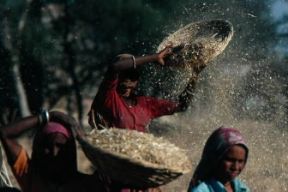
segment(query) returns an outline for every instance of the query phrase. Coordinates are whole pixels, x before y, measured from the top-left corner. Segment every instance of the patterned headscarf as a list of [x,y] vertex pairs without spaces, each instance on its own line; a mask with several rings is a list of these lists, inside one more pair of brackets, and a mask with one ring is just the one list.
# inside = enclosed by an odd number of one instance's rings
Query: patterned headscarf
[[45,134],[46,135],[54,133],[59,133],[63,134],[66,138],[70,138],[71,136],[71,132],[66,128],[62,125],[58,123],[54,122],[51,122],[47,123],[44,127],[42,131],[44,135]]
[[196,185],[200,182],[211,178],[212,177],[214,172],[219,164],[219,163],[227,151],[228,149],[234,145],[239,145],[243,146],[246,151],[246,155],[245,162],[246,163],[248,156],[248,148],[241,134],[237,129],[233,128],[228,128],[220,127],[213,132],[208,139],[205,145],[201,159],[198,165],[191,181],[190,187]]
[[57,133],[55,132],[61,133],[67,138],[68,138],[67,144],[71,150],[69,154],[66,154],[67,159],[69,159],[69,162],[67,162],[73,170],[77,170],[76,142],[70,129],[65,127],[61,124],[56,122],[50,122],[46,125],[42,128],[43,129],[39,128],[34,138],[32,150],[32,153],[33,167],[37,172],[38,162],[39,164],[38,159],[42,154],[43,149],[45,141],[47,140],[47,136],[52,133]]

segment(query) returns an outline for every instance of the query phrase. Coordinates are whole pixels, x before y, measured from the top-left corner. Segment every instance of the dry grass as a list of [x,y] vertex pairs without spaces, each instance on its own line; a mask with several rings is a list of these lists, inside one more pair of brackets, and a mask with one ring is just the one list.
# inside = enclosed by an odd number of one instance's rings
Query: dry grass
[[79,140],[83,150],[95,167],[106,174],[113,179],[126,184],[137,187],[144,188],[156,187],[170,182],[181,175],[190,171],[191,171],[191,164],[184,150],[181,149],[173,144],[162,138],[156,137],[151,134],[131,130],[123,129],[112,128],[99,131],[94,131],[86,137],[87,142]]
[[176,172],[185,173],[189,172],[191,169],[191,164],[184,150],[181,149],[170,142],[162,138],[153,136],[152,134],[144,133],[132,130],[112,128],[99,131],[94,131],[87,136],[87,141],[94,146],[117,156],[117,155],[143,165],[149,166],[157,168],[163,168],[176,171]]

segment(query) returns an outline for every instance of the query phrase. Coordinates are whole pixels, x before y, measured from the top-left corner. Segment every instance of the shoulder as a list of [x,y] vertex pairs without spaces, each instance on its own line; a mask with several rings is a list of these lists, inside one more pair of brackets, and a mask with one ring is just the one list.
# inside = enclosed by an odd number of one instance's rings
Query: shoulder
[[239,179],[236,179],[232,182],[234,182],[234,184],[236,191],[246,192],[250,192],[250,190],[246,184]]
[[137,96],[138,100],[140,100],[151,103],[158,103],[162,104],[163,103],[176,103],[167,99],[165,99],[149,96],[139,96],[141,95]]
[[137,95],[137,101],[138,103],[142,103],[143,104],[144,102],[145,105],[157,102],[157,99],[153,97],[149,96]]
[[11,164],[12,170],[13,171],[15,175],[17,175],[21,176],[27,173],[30,161],[29,157],[28,156],[27,152],[22,146],[20,150],[20,151],[17,157],[15,162]]
[[208,184],[206,182],[202,182],[196,186],[192,188],[191,189],[189,192],[210,192],[211,191]]
[[140,100],[147,101],[151,101],[158,100],[154,97],[142,95],[137,95],[137,99]]

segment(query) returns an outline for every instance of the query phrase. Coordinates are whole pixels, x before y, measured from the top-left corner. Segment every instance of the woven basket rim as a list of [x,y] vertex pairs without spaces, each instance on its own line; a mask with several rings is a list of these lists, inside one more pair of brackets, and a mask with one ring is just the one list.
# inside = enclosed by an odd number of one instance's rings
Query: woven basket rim
[[[213,19],[211,20],[207,20],[199,21],[188,23],[188,24],[169,34],[161,41],[157,48],[157,51],[161,51],[167,42],[171,42],[171,37],[175,37],[176,39],[181,35],[185,34],[191,36],[192,30],[190,29],[195,28],[211,24],[213,22],[219,22],[221,23],[229,26],[231,31],[229,35],[227,37],[225,45],[223,50],[222,50],[218,53],[221,54],[229,43],[232,38],[234,34],[234,30],[233,26],[230,21],[222,19]],[[193,42],[189,42],[188,44],[193,44],[197,42],[198,42],[199,39],[206,38],[206,36],[201,36],[203,37],[198,37],[193,40]],[[181,42],[186,44],[188,42]],[[179,44],[176,44],[172,46],[176,46]],[[215,58],[213,57],[211,60],[212,60]]]
[[[136,159],[129,158],[129,156],[119,153],[111,151],[95,146],[92,144],[86,139],[82,139],[80,142],[81,145],[87,145],[94,150],[97,150],[101,152],[102,153],[110,155],[120,159],[123,160],[127,161],[133,164],[136,164],[149,169],[153,169],[162,170],[173,173],[180,174],[185,174],[191,171],[187,169],[185,170],[177,170],[165,167],[165,166],[160,165],[153,163],[151,163],[147,161],[143,161]],[[87,152],[86,150],[85,153]]]

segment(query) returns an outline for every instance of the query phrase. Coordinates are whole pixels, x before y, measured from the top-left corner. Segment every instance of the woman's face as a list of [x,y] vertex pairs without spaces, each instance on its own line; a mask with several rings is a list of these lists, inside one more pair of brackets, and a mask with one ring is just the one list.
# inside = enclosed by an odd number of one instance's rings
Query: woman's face
[[133,80],[126,78],[124,79],[123,79],[119,82],[118,87],[117,89],[119,94],[124,97],[130,97],[134,92],[137,86],[138,82],[138,80]]
[[244,147],[240,145],[235,145],[231,147],[230,147],[226,153],[225,154],[223,158],[220,162],[220,164],[217,169],[216,172],[216,178],[223,183],[229,182],[235,178],[241,173],[245,166],[246,160],[246,151]]
[[39,165],[41,166],[41,170],[48,176],[58,175],[62,174],[63,171],[69,171],[69,163],[70,159],[68,159],[69,155],[71,152],[68,145],[67,144],[68,140],[63,134],[59,133],[53,133],[48,135],[43,143],[43,144],[41,152],[41,155],[38,160],[41,161]]

